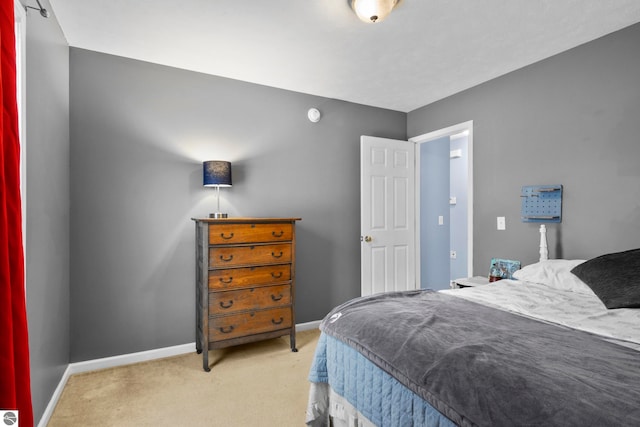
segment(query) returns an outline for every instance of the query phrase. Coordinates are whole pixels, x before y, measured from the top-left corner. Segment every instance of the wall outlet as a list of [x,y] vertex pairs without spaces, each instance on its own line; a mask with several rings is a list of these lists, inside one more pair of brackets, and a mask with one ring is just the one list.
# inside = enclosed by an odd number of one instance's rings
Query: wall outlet
[[450,253],[450,258],[452,259],[456,259],[457,257],[457,252],[455,250],[451,250]]
[[497,217],[497,230],[506,230],[506,222],[505,217]]

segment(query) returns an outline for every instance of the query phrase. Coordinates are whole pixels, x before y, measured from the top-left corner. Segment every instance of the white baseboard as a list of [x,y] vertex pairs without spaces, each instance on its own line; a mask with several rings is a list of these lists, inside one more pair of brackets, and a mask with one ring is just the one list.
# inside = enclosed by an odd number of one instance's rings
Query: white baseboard
[[68,365],[64,373],[49,402],[38,424],[38,427],[46,427],[51,417],[64,388],[67,382],[70,375],[70,370]]
[[73,363],[69,364],[70,375],[91,371],[115,367],[157,359],[190,353],[195,351],[195,342],[169,347],[145,351],[103,358]]
[[316,321],[308,322],[300,324],[296,324],[296,331],[303,331],[315,329],[318,329],[321,322],[320,320]]
[[[190,353],[195,351],[195,342],[192,343],[127,354],[85,361],[72,363],[68,365],[41,418],[38,427],[46,427],[65,386],[70,376],[74,374],[104,369],[136,363]],[[313,321],[296,325],[296,331],[304,331],[318,328],[321,321]]]

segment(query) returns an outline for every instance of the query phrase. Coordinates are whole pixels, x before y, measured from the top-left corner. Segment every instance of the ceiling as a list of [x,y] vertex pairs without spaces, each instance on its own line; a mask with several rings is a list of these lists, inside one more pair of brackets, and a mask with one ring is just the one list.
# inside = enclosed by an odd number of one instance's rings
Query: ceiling
[[[54,12],[70,46],[305,93],[404,112],[410,111],[640,21],[640,0],[404,0],[383,23],[369,24],[359,21],[345,0],[41,0],[42,5]],[[22,0],[31,4],[36,0]]]

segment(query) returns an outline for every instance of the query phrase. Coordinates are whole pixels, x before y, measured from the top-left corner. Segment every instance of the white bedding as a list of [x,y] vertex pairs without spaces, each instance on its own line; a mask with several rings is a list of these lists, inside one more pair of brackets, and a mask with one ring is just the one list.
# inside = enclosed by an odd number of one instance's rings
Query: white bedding
[[586,292],[576,292],[556,289],[543,284],[516,280],[502,280],[481,286],[439,291],[494,307],[528,316],[534,318],[586,331],[625,342],[631,347],[640,348],[640,309],[607,309],[595,294]]

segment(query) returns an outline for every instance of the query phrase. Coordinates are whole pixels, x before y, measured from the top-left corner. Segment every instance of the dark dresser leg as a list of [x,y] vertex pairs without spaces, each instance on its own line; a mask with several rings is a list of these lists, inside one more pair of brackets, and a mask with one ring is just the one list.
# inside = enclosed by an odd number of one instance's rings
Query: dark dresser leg
[[208,351],[203,351],[203,368],[205,372],[210,372],[211,370],[208,360]]

